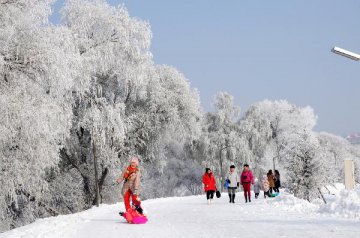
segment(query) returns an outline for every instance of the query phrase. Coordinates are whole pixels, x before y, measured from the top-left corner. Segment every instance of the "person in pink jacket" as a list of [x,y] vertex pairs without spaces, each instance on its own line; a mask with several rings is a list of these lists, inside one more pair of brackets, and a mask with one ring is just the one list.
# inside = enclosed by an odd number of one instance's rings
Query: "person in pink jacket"
[[254,178],[251,170],[249,170],[249,165],[245,163],[243,171],[241,175],[241,180],[240,182],[243,187],[244,191],[245,202],[247,203],[248,201],[251,202],[251,184],[254,184]]

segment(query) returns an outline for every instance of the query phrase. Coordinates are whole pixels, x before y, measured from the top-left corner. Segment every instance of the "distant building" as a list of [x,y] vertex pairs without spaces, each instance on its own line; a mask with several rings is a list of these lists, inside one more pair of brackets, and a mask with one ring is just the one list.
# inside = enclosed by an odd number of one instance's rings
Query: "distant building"
[[360,144],[360,133],[353,133],[349,135],[345,138],[352,144]]

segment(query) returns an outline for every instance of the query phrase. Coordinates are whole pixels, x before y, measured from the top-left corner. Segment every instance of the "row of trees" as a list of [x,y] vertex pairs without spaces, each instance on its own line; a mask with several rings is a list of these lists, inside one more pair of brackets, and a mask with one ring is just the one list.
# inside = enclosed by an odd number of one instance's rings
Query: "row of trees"
[[215,99],[215,112],[206,114],[204,132],[200,140],[204,145],[204,160],[209,160],[208,164],[213,165],[223,184],[224,174],[230,164],[240,165],[247,163],[251,165],[256,177],[260,178],[270,169],[281,171],[283,184],[297,197],[311,201],[321,196],[320,192],[324,185],[343,182],[343,159],[354,159],[356,166],[356,177],[358,183],[360,176],[360,151],[358,147],[353,146],[344,138],[327,133],[318,133],[313,130],[317,119],[311,107],[299,107],[286,101],[272,101],[266,100],[254,104],[248,109],[243,117],[239,119],[239,108],[233,105],[233,96],[220,92]]
[[26,224],[40,217],[78,212],[101,202],[113,203],[120,199],[120,190],[115,181],[131,155],[136,154],[142,158],[143,181],[142,198],[196,194],[202,193],[201,178],[204,165],[213,167],[218,176],[223,179],[230,164],[250,163],[258,176],[275,164],[283,173],[288,187],[298,196],[309,200],[317,196],[316,189],[326,183],[341,181],[342,159],[358,156],[359,152],[342,138],[326,133],[317,133],[312,130],[317,120],[311,108],[301,108],[284,101],[265,101],[255,104],[240,119],[240,111],[231,95],[221,92],[216,95],[213,112],[205,113],[201,110],[199,96],[182,74],[172,67],[154,64],[150,50],[151,32],[149,24],[130,16],[124,7],[112,7],[102,0],[67,0],[62,10],[62,25],[54,26],[48,22],[54,0],[0,0],[0,182],[2,186],[0,197],[0,231]]
[[1,230],[12,228],[34,220],[38,217],[80,211],[100,202],[112,202],[120,200],[119,189],[114,182],[131,154],[139,154],[150,169],[144,173],[148,180],[154,174],[160,176],[166,156],[167,146],[173,141],[181,145],[197,136],[201,115],[198,93],[189,84],[185,77],[174,68],[153,63],[150,50],[151,34],[149,23],[130,17],[125,7],[110,7],[105,1],[68,0],[62,10],[63,23],[57,27],[48,22],[53,0],[19,1],[0,1],[0,121],[0,151],[1,177],[0,210]]

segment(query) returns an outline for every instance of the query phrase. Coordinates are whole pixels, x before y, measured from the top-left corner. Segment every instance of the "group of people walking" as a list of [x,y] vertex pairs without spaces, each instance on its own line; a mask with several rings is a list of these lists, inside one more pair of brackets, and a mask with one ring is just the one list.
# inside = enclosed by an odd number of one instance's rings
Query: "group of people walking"
[[280,192],[279,188],[281,187],[280,178],[280,174],[278,170],[275,170],[275,174],[273,174],[272,170],[269,170],[267,174],[265,176],[264,174],[260,183],[260,181],[256,181],[254,188],[255,196],[258,197],[260,192],[260,188],[262,188],[264,192],[264,198],[274,196],[274,193],[277,194]]
[[[225,178],[225,187],[228,191],[229,201],[231,203],[235,203],[236,191],[242,186],[244,193],[245,202],[251,202],[251,185],[253,185],[256,200],[258,198],[261,188],[264,192],[264,198],[273,196],[273,192],[278,193],[281,185],[280,180],[280,173],[276,169],[274,174],[272,170],[269,170],[267,174],[262,177],[261,181],[257,178],[254,179],[253,173],[250,169],[248,164],[244,164],[241,174],[237,173],[235,165],[231,165],[229,170]],[[139,196],[139,190],[141,174],[138,167],[139,163],[139,157],[133,156],[130,160],[129,166],[124,171],[121,176],[116,182],[121,183],[124,181],[122,189],[122,194],[124,198],[125,209],[125,213],[130,211],[135,211],[141,214],[143,213]],[[210,168],[206,168],[202,180],[208,203],[210,205],[213,201],[214,195],[217,191],[219,196],[221,196],[217,188],[215,176]]]
[[[237,174],[235,165],[231,165],[229,171],[226,176],[225,181],[224,187],[228,190],[229,203],[235,203],[236,191],[242,186],[244,193],[245,202],[251,202],[251,185],[253,185],[256,200],[258,198],[261,188],[264,192],[264,198],[273,196],[273,192],[279,193],[279,189],[281,185],[280,180],[280,174],[278,170],[276,170],[274,175],[271,169],[259,182],[259,179],[254,177],[252,172],[249,168],[249,164],[244,164],[241,174]],[[213,202],[213,198],[216,191],[218,191],[216,184],[216,180],[214,174],[210,168],[206,168],[203,177],[202,181],[204,185],[204,189],[206,193],[206,197],[209,205]]]

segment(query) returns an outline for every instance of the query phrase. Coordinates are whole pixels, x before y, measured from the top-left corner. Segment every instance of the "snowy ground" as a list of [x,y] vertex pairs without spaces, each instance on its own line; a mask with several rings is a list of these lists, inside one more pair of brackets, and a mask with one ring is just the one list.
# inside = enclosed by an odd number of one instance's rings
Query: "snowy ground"
[[304,201],[298,200],[289,195],[284,194],[278,198],[265,200],[261,197],[257,200],[253,199],[252,203],[245,204],[243,197],[239,192],[236,199],[237,204],[229,204],[226,193],[219,199],[215,199],[214,205],[207,205],[204,196],[176,198],[167,198],[144,201],[143,206],[148,214],[149,222],[144,225],[129,225],[117,213],[123,209],[123,204],[105,205],[75,214],[41,219],[29,225],[7,232],[0,234],[0,238],[41,238],[68,237],[87,238],[98,237],[115,238],[130,237],[134,238],[141,237],[159,238],[164,237],[227,237],[246,237],[261,238],[269,236],[276,237],[327,237],[344,237],[351,238],[360,237],[360,219],[346,219],[318,213],[316,205],[312,205]]

